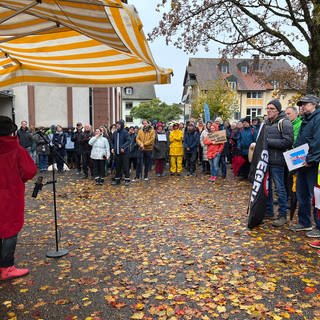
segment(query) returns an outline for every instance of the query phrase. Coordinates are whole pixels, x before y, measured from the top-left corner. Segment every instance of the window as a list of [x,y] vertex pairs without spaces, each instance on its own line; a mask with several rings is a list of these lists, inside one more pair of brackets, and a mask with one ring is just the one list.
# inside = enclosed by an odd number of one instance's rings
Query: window
[[133,107],[133,103],[131,102],[126,102],[125,105],[125,109],[127,110],[131,110]]
[[228,65],[226,64],[221,64],[220,68],[222,73],[226,73],[224,74],[228,73]]
[[251,119],[258,117],[261,117],[262,113],[262,108],[247,108],[246,115],[251,117]]
[[130,115],[126,115],[125,117],[125,121],[128,122],[133,122],[133,117]]
[[242,65],[241,68],[241,72],[247,74],[248,72],[248,66],[246,65]]
[[131,87],[126,87],[125,89],[124,87],[125,94],[128,95],[132,95],[133,93],[133,88]]
[[240,112],[234,112],[234,119],[236,120],[240,120],[241,116]]
[[252,99],[261,99],[262,97],[262,92],[247,92],[247,98]]

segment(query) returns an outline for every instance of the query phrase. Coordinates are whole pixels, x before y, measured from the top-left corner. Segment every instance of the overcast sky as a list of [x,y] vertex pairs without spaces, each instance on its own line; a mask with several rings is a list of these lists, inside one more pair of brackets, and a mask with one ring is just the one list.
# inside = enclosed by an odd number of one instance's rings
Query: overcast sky
[[[167,85],[155,85],[157,98],[169,104],[181,102],[183,86],[182,85],[185,72],[188,61],[191,56],[176,48],[172,45],[166,47],[165,38],[159,38],[153,42],[148,42],[155,61],[159,66],[167,68],[172,68],[174,73],[174,77],[172,77],[171,84]],[[158,4],[162,0],[128,0],[128,4],[134,5],[139,12],[139,16],[143,24],[143,29],[146,36],[158,23],[161,16],[155,10],[157,2]],[[217,57],[218,50],[213,43],[211,52],[205,52],[201,47],[196,56],[199,57]]]

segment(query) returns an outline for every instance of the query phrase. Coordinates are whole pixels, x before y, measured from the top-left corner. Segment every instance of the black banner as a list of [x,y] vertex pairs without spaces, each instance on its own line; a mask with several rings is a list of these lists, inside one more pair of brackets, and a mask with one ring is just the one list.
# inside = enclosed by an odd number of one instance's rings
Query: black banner
[[249,175],[249,179],[252,183],[252,190],[251,190],[248,208],[248,228],[253,228],[261,224],[265,216],[266,204],[268,196],[269,179],[268,168],[268,161],[269,157],[267,145],[266,134],[266,127],[263,125],[260,130],[258,138],[256,144],[254,152]]

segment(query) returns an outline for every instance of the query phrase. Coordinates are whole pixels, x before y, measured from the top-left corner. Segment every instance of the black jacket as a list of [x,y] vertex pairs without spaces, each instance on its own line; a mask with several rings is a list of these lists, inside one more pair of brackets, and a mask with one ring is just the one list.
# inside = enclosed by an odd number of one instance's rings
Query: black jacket
[[29,130],[30,129],[23,130],[25,129],[20,128],[17,132],[17,137],[18,135],[20,145],[24,147],[24,148],[28,148],[32,146],[33,139],[33,135],[32,134]]
[[[266,132],[267,142],[269,154],[269,164],[276,166],[286,166],[284,158],[283,153],[289,149],[292,148],[294,140],[293,128],[291,123],[289,119],[287,119],[285,112],[281,111],[276,119],[272,122],[268,119],[265,124],[266,126]],[[278,125],[278,122],[283,118],[281,125]]]
[[124,122],[121,121],[120,124],[121,124],[121,128],[116,130],[113,134],[111,148],[114,149],[114,153],[118,155],[121,154],[121,149],[124,149],[124,153],[128,153],[129,151],[130,140],[130,136],[129,132],[125,129],[124,128]]
[[315,164],[319,163],[320,159],[320,108],[316,108],[314,112],[310,114],[303,117],[302,122],[298,136],[295,144],[295,148],[308,142],[309,148],[308,154],[306,158],[306,162],[310,164]]

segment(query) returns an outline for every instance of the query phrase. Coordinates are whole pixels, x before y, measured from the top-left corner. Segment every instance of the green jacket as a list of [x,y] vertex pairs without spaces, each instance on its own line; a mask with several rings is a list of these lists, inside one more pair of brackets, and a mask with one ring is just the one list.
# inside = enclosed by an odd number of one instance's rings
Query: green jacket
[[298,116],[295,120],[291,122],[291,123],[293,127],[294,135],[294,143],[295,143],[301,126],[302,120],[300,116]]

